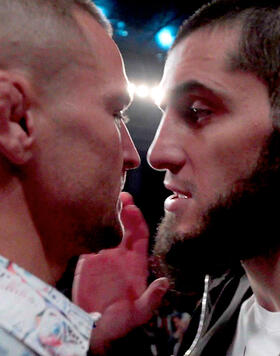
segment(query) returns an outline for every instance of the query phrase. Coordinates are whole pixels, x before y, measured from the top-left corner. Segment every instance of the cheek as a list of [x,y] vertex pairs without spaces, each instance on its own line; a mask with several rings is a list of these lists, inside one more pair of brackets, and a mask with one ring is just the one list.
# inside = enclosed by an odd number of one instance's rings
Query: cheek
[[52,141],[42,144],[41,153],[37,160],[43,180],[45,184],[49,183],[51,189],[56,186],[62,196],[65,191],[66,196],[68,194],[82,196],[90,193],[92,194],[102,190],[102,192],[106,189],[111,192],[117,190],[120,183],[120,178],[122,170],[122,156],[121,145],[119,135],[117,130],[114,125],[107,127],[103,126],[103,130],[96,130],[96,127],[87,126],[87,130],[81,127],[76,127],[76,130],[66,129],[52,136]]
[[265,129],[257,130],[254,125],[246,130],[239,129],[238,127],[233,130],[232,127],[227,136],[227,130],[224,129],[221,133],[217,132],[211,139],[212,144],[208,146],[206,155],[205,166],[208,167],[205,171],[205,184],[214,186],[214,189],[219,191],[230,188],[233,183],[240,179],[248,177],[256,166],[260,155],[260,153],[266,139],[269,135],[270,131]]
[[68,142],[70,151],[72,149],[79,152],[81,159],[86,160],[91,167],[93,161],[97,170],[102,170],[109,166],[113,170],[115,166],[117,167],[122,156],[121,147],[121,140],[119,132],[112,117],[97,115],[97,117],[90,120],[80,120],[80,124],[73,127],[70,126],[64,130],[63,135]]

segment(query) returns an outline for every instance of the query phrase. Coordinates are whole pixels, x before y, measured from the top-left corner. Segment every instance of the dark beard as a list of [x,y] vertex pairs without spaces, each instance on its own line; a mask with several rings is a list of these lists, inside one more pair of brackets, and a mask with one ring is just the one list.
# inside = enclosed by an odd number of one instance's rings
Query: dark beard
[[275,129],[263,147],[257,166],[248,178],[237,181],[233,186],[228,196],[217,200],[207,211],[202,218],[202,222],[195,232],[188,234],[179,234],[173,232],[176,227],[176,219],[170,215],[164,218],[159,228],[154,249],[153,263],[156,275],[166,275],[171,279],[173,288],[185,292],[194,291],[201,288],[205,274],[213,276],[219,276],[227,270],[240,265],[239,261],[250,259],[254,257],[270,255],[279,249],[280,245],[279,228],[280,174],[280,134]]

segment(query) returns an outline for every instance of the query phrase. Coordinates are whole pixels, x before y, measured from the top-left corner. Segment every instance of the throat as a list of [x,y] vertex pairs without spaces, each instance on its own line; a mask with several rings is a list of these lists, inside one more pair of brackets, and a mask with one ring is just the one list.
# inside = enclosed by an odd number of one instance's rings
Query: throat
[[280,293],[280,252],[277,252],[268,256],[264,256],[253,258],[249,260],[243,261],[242,264],[245,270],[251,286],[257,301],[262,307],[269,311],[274,312],[280,312],[280,301],[279,297]]

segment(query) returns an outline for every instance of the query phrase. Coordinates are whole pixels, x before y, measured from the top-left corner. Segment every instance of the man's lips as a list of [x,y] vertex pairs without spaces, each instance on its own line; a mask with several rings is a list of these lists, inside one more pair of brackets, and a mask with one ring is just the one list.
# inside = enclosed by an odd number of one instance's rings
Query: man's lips
[[175,193],[168,198],[173,199],[178,199],[176,198],[185,199],[189,199],[188,196],[181,194]]
[[165,187],[173,192],[173,194],[171,195],[166,199],[164,204],[165,210],[176,213],[185,209],[186,209],[189,204],[190,200],[192,197],[192,195],[190,191],[181,189],[173,185],[166,183],[165,182]]
[[189,205],[192,200],[193,199],[189,198],[185,195],[182,195],[174,194],[170,196],[165,200],[164,205],[165,210],[176,213],[177,212],[181,212],[185,210]]
[[126,172],[123,172],[121,179],[120,186],[120,191],[123,191],[126,181]]
[[191,192],[183,189],[178,188],[170,184],[166,183],[164,184],[166,188],[167,189],[173,192],[173,195],[169,198],[173,197],[174,199],[177,198],[188,199],[192,198],[192,196]]

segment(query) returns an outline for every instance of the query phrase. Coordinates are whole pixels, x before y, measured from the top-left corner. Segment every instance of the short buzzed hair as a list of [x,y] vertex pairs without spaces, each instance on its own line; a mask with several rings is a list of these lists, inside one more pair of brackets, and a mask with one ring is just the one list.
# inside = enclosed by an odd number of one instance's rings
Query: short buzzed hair
[[65,66],[73,61],[79,50],[86,51],[88,44],[74,16],[73,11],[79,8],[87,12],[107,31],[108,35],[112,36],[112,29],[110,23],[90,0],[0,0],[0,70],[17,69],[21,69],[27,71],[35,81],[40,80],[45,81],[39,83],[40,86],[45,85]]
[[107,19],[97,8],[92,1],[93,0],[66,0],[66,5],[70,3],[71,2],[77,4],[77,5],[82,7],[82,8],[90,13],[95,19],[98,22],[105,28],[110,35],[112,35],[112,29],[111,25]]

